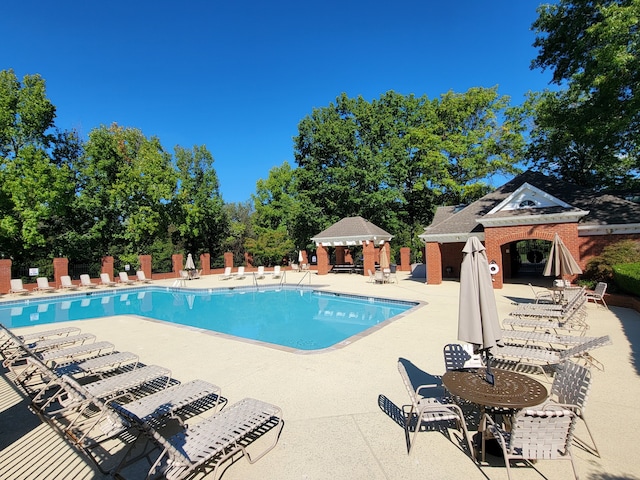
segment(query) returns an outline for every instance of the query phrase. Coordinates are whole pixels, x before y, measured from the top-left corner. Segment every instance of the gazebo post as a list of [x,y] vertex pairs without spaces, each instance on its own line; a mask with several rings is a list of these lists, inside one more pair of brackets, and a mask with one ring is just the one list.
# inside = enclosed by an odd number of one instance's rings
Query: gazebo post
[[375,270],[376,251],[375,246],[373,241],[367,240],[363,242],[363,255],[364,259],[363,270],[363,275],[368,276],[368,271],[374,272]]
[[328,274],[329,270],[329,257],[328,252],[325,246],[321,244],[317,244],[316,257],[317,255],[317,275],[324,275]]

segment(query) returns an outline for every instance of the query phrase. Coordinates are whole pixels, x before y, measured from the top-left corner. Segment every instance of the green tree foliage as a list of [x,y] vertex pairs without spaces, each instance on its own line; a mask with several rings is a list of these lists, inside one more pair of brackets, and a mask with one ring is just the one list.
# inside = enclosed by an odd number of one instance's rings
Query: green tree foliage
[[170,222],[169,206],[176,189],[176,174],[171,164],[171,155],[165,152],[157,138],[146,138],[139,129],[119,127],[115,124],[109,127],[102,126],[90,132],[84,155],[78,162],[78,175],[79,183],[78,210],[84,214],[84,223],[81,233],[88,239],[93,251],[100,255],[140,254],[147,253],[150,247],[158,237],[166,238]]
[[[28,75],[20,82],[12,70],[0,71],[0,172],[2,176],[0,187],[0,251],[11,257],[25,259],[46,258],[55,244],[61,219],[66,217],[74,195],[73,175],[68,164],[61,160],[64,147],[72,144],[73,133],[55,135],[51,133],[54,126],[55,108],[46,96],[45,81],[38,75]],[[65,156],[70,159],[75,153],[70,149]]]
[[352,99],[343,94],[327,107],[315,109],[299,123],[299,133],[295,140],[295,158],[299,168],[296,172],[300,202],[304,207],[297,220],[295,235],[298,244],[343,217],[360,215],[391,232],[409,232],[410,242],[430,220],[436,205],[473,201],[488,192],[485,177],[499,173],[513,173],[517,171],[515,166],[523,157],[524,144],[522,118],[510,107],[508,98],[499,96],[496,88],[474,88],[462,94],[449,93],[436,100],[388,92],[370,103],[360,97]]
[[640,243],[633,240],[624,240],[608,246],[603,249],[601,255],[595,257],[588,262],[581,278],[581,283],[586,283],[592,287],[598,282],[604,282],[612,285],[614,276],[613,267],[617,265],[640,262]]
[[227,236],[224,240],[223,244],[225,251],[232,252],[234,259],[234,265],[244,265],[245,261],[244,257],[246,240],[255,237],[252,220],[253,210],[250,202],[238,203],[226,203],[224,208],[229,222],[229,227]]
[[596,188],[611,187],[629,187],[637,179],[639,171],[638,161],[640,109],[640,98],[637,94],[640,83],[640,57],[639,44],[640,0],[561,0],[557,3],[541,5],[538,9],[539,18],[532,24],[537,36],[534,45],[539,48],[539,53],[532,63],[532,68],[550,69],[553,73],[553,82],[562,90],[531,95],[529,102],[534,112],[535,123],[531,136],[531,157],[540,168],[583,186]]
[[222,254],[222,245],[220,241],[226,234],[228,230],[228,219],[224,207],[224,203],[219,191],[219,183],[216,171],[213,167],[214,159],[205,146],[195,146],[190,150],[177,146],[175,150],[175,160],[178,176],[178,190],[174,201],[173,220],[180,240],[176,242],[183,245],[185,251],[197,254],[204,252],[209,252],[213,258]]
[[295,246],[293,241],[286,230],[283,228],[273,229],[256,227],[256,234],[254,238],[247,238],[245,242],[245,247],[247,251],[252,253],[255,265],[261,265],[272,266],[281,263],[282,258],[285,257],[294,250]]

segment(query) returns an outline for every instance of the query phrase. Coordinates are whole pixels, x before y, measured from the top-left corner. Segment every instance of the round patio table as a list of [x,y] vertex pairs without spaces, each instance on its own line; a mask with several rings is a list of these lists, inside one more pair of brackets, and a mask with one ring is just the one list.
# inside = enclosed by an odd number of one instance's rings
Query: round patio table
[[447,371],[442,378],[443,383],[449,392],[470,402],[486,407],[510,409],[521,409],[540,404],[546,400],[548,393],[544,385],[528,376],[511,371],[493,368],[492,372],[495,378],[495,384],[491,385],[485,379],[485,369],[474,371]]

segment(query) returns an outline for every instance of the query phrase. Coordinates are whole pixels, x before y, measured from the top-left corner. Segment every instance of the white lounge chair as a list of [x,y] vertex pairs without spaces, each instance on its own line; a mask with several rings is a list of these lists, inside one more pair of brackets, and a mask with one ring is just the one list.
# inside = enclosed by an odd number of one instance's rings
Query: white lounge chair
[[275,265],[277,266],[274,266],[273,274],[273,278],[276,279],[281,278],[282,275],[281,268],[279,265]]
[[232,268],[230,267],[225,267],[224,272],[219,278],[219,280],[227,280],[233,277],[232,273],[231,272]]
[[140,270],[139,270],[136,272],[137,280],[143,283],[151,283],[152,281],[152,279],[147,278],[144,271]]
[[264,266],[258,266],[257,272],[254,274],[256,279],[264,279],[265,277]]
[[243,266],[239,266],[236,274],[235,275],[235,279],[238,280],[244,279],[246,277],[245,272],[245,267]]
[[52,292],[56,291],[54,287],[49,285],[48,279],[45,277],[38,277],[36,281],[37,281],[37,286],[35,290],[39,292]]
[[[246,398],[167,439],[146,423],[144,427],[147,433],[159,446],[162,452],[149,471],[148,478],[154,478],[158,475],[175,480],[189,477],[195,471],[207,464],[215,462],[212,478],[217,478],[218,467],[238,454],[243,454],[250,463],[255,463],[276,446],[283,424],[281,408],[255,399]],[[274,440],[256,456],[249,454],[248,444],[272,429],[276,430],[273,434]]]
[[81,286],[87,288],[97,288],[98,284],[92,282],[89,275],[87,274],[81,274],[80,277]]
[[79,286],[72,283],[71,278],[70,276],[66,275],[60,277],[60,289],[76,290],[80,287]]
[[18,294],[20,295],[29,294],[29,290],[25,289],[23,285],[23,283],[21,279],[11,279],[10,282],[10,288],[9,293],[12,294]]
[[136,282],[135,281],[130,279],[126,271],[122,271],[120,272],[119,273],[119,282],[123,284],[130,285],[134,284]]
[[100,277],[101,279],[101,285],[109,287],[110,286],[116,286],[117,283],[114,281],[112,281],[108,273],[101,273]]

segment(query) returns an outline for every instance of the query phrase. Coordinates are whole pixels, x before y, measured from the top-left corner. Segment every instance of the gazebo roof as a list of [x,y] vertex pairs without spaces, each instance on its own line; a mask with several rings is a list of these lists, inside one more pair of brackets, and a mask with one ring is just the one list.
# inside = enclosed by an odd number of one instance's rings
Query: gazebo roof
[[379,227],[359,216],[344,218],[310,239],[318,245],[331,246],[339,246],[358,245],[365,241],[372,241],[375,243],[383,243],[390,240],[393,236]]

